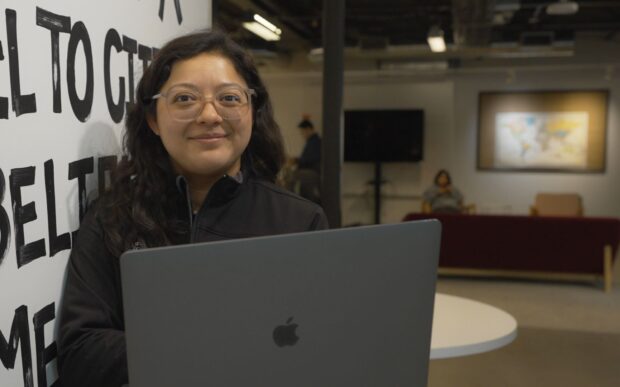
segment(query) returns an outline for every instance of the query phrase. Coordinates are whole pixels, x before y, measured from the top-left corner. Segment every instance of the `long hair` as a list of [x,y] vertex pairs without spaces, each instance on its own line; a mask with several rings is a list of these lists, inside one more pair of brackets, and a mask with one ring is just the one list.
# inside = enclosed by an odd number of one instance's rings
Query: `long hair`
[[127,113],[123,143],[125,158],[119,164],[113,176],[111,188],[102,199],[100,218],[104,227],[106,247],[116,255],[134,246],[136,242],[149,247],[167,245],[178,236],[188,232],[187,224],[178,220],[178,195],[175,185],[175,174],[168,154],[159,137],[154,134],[147,122],[147,115],[156,116],[156,104],[152,98],[169,78],[174,62],[191,58],[203,53],[216,53],[229,59],[248,86],[256,91],[252,104],[253,123],[251,138],[241,157],[241,163],[244,176],[274,181],[285,160],[283,142],[280,129],[274,119],[272,106],[266,89],[260,78],[252,57],[242,48],[222,32],[214,31],[201,31],[173,39],[161,48],[145,71],[137,87],[135,103]]

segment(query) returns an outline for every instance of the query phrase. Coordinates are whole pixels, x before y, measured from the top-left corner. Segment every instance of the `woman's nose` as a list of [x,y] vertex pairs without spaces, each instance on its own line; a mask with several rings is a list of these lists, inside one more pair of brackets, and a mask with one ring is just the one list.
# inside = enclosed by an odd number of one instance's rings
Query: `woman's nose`
[[197,118],[197,122],[212,123],[220,123],[223,119],[218,112],[213,101],[211,100],[206,100]]

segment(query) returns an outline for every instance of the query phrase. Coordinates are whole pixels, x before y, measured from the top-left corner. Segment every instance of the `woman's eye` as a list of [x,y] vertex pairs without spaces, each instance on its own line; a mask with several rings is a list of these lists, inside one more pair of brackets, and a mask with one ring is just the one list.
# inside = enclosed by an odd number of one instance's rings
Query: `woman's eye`
[[196,102],[198,98],[195,95],[186,93],[184,94],[178,94],[173,97],[173,102],[176,103],[191,103]]
[[242,99],[240,95],[236,94],[228,93],[229,94],[224,94],[219,96],[218,100],[223,103],[228,104],[238,104],[242,102]]

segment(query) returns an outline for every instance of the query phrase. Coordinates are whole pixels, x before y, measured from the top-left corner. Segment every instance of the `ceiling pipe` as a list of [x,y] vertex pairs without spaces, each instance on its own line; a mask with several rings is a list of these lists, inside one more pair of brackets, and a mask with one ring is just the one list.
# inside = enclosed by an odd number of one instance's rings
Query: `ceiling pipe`
[[457,47],[466,46],[484,46],[488,45],[490,41],[495,9],[495,0],[452,0],[453,28],[453,38],[454,42]]
[[[508,46],[468,46],[464,47],[448,46],[447,52],[441,53],[435,53],[431,52],[427,45],[411,45],[389,46],[383,50],[363,50],[358,47],[346,47],[344,51],[345,57],[351,59],[406,59],[410,60],[433,59],[448,59],[452,58],[467,59],[472,59],[490,57],[528,57],[532,58],[541,57],[566,57],[574,55],[574,47],[571,45],[562,46],[526,47],[522,47],[516,44]],[[322,48],[311,49],[308,59],[312,62],[320,62],[323,58],[323,52]]]

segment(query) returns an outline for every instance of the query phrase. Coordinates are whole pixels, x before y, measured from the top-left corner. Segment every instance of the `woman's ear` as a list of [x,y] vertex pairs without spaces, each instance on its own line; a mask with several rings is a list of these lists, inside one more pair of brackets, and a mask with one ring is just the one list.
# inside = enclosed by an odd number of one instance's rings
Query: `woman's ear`
[[148,124],[151,130],[158,136],[160,136],[160,131],[157,122],[156,118],[151,114],[149,113],[147,113],[146,118]]

